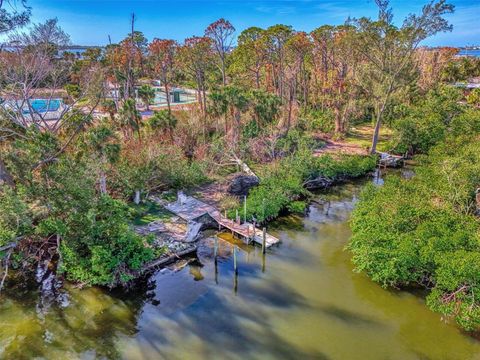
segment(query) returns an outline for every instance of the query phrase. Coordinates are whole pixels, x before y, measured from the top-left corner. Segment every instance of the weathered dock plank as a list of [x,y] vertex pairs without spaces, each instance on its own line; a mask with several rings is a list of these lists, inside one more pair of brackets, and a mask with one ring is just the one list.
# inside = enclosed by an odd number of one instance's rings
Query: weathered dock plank
[[[219,226],[231,231],[236,235],[243,238],[248,242],[252,241],[262,246],[263,238],[263,230],[256,228],[252,223],[246,223],[240,224],[223,216],[219,210],[214,207],[203,202],[193,197],[184,195],[180,193],[177,201],[166,206],[167,209],[183,219],[187,221],[194,221],[208,214]],[[267,233],[264,246],[269,247],[280,242],[279,239]]]

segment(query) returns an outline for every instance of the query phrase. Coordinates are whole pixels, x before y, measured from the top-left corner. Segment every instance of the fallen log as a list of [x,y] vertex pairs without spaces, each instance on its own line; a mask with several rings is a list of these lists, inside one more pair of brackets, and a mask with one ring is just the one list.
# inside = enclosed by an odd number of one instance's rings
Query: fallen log
[[238,164],[243,172],[250,176],[252,176],[258,178],[258,177],[251,169],[247,164],[240,159],[234,154],[232,154],[232,155],[234,162]]
[[136,278],[149,273],[156,270],[160,267],[164,266],[173,262],[179,259],[184,256],[189,255],[197,251],[197,246],[193,246],[176,253],[172,254],[167,257],[160,258],[152,261],[141,268],[138,272]]
[[16,247],[17,245],[17,243],[13,242],[11,243],[10,243],[1,247],[0,246],[0,251],[4,251],[12,249]]
[[310,179],[304,182],[303,185],[307,190],[324,189],[329,187],[333,185],[335,181],[322,175],[321,175],[311,179]]
[[402,167],[404,164],[405,157],[404,156],[394,155],[388,153],[382,152],[378,152],[379,156],[380,154],[379,164],[384,167],[391,167],[395,168]]

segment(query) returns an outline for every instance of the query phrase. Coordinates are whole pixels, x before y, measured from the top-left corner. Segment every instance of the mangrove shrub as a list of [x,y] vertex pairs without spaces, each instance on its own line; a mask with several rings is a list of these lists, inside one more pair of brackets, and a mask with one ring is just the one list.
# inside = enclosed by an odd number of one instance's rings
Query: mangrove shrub
[[480,185],[480,140],[478,136],[468,138],[449,139],[446,143],[433,148],[427,157],[423,158],[412,179],[388,178],[382,188],[372,184],[366,187],[353,213],[351,224],[353,236],[348,247],[353,252],[353,261],[358,271],[364,271],[375,281],[386,287],[402,288],[419,286],[429,290],[426,303],[431,309],[455,318],[456,322],[468,330],[478,329],[480,324],[480,221],[476,214],[475,191]]

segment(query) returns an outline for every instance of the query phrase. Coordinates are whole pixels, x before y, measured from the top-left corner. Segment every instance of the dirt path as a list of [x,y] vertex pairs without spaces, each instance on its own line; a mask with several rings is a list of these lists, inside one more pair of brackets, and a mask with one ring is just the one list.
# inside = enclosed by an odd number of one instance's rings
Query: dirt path
[[360,145],[339,140],[339,141],[321,137],[318,138],[325,142],[325,146],[319,149],[314,149],[314,156],[319,156],[323,154],[338,154],[359,155],[367,155],[368,153],[367,149],[361,147]]

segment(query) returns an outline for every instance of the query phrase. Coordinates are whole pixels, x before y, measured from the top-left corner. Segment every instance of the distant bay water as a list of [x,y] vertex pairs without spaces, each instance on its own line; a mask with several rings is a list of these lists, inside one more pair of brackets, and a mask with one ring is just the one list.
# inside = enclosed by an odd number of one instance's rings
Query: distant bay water
[[[72,47],[67,49],[63,49],[59,51],[59,55],[61,55],[65,52],[69,52],[81,56],[86,51],[87,47],[83,47],[79,46],[80,47]],[[478,57],[480,57],[480,49],[461,49],[458,54],[459,55]],[[7,46],[3,48],[6,50],[12,51],[14,49],[11,47]],[[103,46],[98,46],[103,49],[105,47]]]
[[480,57],[480,49],[470,50],[463,49],[457,54],[460,55],[471,56],[476,57]]

